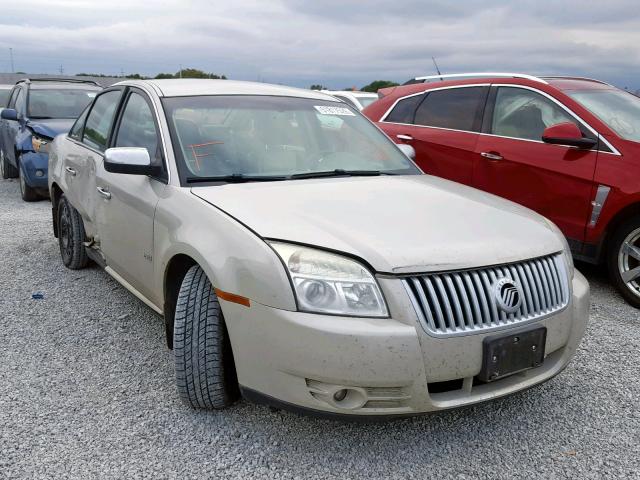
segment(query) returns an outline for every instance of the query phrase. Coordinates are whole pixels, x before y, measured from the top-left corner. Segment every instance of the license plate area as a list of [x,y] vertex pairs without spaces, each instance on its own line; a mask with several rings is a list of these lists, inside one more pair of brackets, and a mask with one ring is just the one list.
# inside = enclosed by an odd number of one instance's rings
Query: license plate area
[[544,359],[547,328],[543,327],[535,328],[504,336],[491,336],[483,339],[483,362],[482,369],[477,378],[483,382],[492,382],[513,374],[542,365]]

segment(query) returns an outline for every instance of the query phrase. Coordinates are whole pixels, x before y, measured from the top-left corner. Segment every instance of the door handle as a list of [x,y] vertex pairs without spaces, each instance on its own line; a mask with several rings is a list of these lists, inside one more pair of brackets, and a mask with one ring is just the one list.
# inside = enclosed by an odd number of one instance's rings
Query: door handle
[[409,135],[399,134],[395,136],[401,140],[407,141],[411,141],[414,140],[412,136]]
[[488,160],[498,161],[503,160],[503,158],[499,153],[495,152],[482,152],[480,155],[485,158],[490,159]]
[[72,176],[76,176],[76,170],[67,166],[68,167],[65,167],[66,172],[68,173]]
[[111,198],[111,193],[106,189],[102,187],[97,187],[97,190],[99,194],[107,200],[110,200]]

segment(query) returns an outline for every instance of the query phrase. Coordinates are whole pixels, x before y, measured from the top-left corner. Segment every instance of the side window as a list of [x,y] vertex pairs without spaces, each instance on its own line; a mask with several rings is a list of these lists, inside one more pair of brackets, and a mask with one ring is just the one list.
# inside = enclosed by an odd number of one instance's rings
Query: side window
[[91,104],[89,104],[80,115],[72,127],[69,133],[69,137],[77,140],[81,140],[82,132],[88,112],[91,107]]
[[384,120],[386,122],[410,124],[414,123],[414,118],[416,109],[425,96],[421,94],[420,95],[416,95],[400,100]]
[[144,97],[136,92],[132,92],[129,96],[120,121],[115,143],[115,147],[137,147],[146,148],[152,161],[155,159],[156,164],[161,165],[162,159],[159,149],[158,134],[154,120],[153,112]]
[[491,133],[502,136],[540,141],[545,128],[559,123],[570,122],[580,126],[576,120],[566,111],[544,96],[526,89],[514,87],[498,87],[491,126]]
[[485,97],[486,87],[465,87],[440,90],[429,92],[426,98],[418,108],[415,117],[415,124],[419,125],[467,131],[476,131],[474,127],[479,110]]
[[121,94],[121,90],[114,90],[102,94],[97,97],[88,115],[82,140],[87,145],[100,151],[104,151],[106,147],[110,128]]

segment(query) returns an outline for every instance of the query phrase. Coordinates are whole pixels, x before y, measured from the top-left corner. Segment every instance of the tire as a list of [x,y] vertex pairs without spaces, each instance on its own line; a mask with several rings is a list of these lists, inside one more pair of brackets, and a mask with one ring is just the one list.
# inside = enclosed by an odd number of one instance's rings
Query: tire
[[196,408],[213,409],[221,409],[229,406],[239,398],[239,392],[231,348],[223,317],[217,297],[209,280],[203,270],[199,266],[195,265],[189,269],[182,282],[178,297],[174,318],[174,349],[176,380],[179,396],[187,403]]
[[18,177],[18,171],[14,166],[10,164],[8,160],[5,156],[3,151],[0,151],[0,173],[3,179],[16,178]]
[[32,187],[27,184],[22,168],[23,167],[19,167],[18,170],[20,189],[21,196],[24,201],[28,202],[32,202],[40,200],[42,198],[38,191]]
[[611,238],[607,261],[610,276],[615,286],[628,303],[637,308],[640,308],[640,216],[636,216],[627,220],[618,227]]
[[75,270],[84,268],[88,263],[86,248],[84,244],[86,237],[82,218],[79,213],[68,201],[63,194],[59,200],[57,209],[58,235],[61,256],[64,265],[70,269]]

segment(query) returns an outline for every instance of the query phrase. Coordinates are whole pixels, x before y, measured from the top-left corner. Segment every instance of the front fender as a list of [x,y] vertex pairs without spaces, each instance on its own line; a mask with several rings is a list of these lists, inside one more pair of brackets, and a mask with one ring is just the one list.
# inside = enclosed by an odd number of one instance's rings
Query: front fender
[[20,157],[20,167],[25,178],[26,183],[31,187],[38,188],[48,189],[48,182],[47,178],[48,166],[48,154],[44,153],[36,153],[32,151],[30,152],[23,152]]
[[154,224],[154,241],[155,273],[154,296],[159,299],[164,299],[165,272],[170,261],[175,255],[181,254],[189,256],[201,266],[215,288],[248,298],[253,302],[280,309],[295,311],[296,305],[289,279],[279,258],[266,242],[249,229],[225,213],[192,194],[188,189],[169,186],[166,197],[158,203]]

